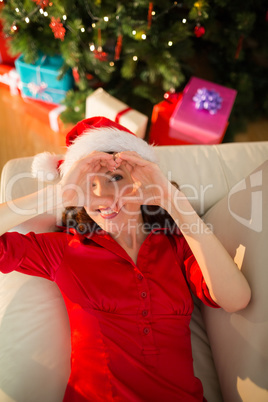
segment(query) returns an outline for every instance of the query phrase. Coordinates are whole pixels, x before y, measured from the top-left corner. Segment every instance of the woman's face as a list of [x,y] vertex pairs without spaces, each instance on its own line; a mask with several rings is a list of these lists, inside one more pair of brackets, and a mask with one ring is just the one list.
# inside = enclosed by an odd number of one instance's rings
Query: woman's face
[[119,168],[112,172],[107,170],[107,167],[103,167],[94,177],[92,181],[92,197],[90,207],[85,206],[85,209],[88,214],[101,228],[110,233],[117,234],[130,228],[142,221],[142,217],[139,203],[134,202],[135,189],[133,185],[134,184],[131,176],[129,172],[122,163]]

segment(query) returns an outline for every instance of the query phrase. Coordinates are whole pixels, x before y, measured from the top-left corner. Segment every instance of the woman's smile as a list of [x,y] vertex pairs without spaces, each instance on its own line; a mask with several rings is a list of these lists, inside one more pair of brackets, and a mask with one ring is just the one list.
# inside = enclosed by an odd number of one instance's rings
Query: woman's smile
[[118,211],[118,212],[108,207],[109,208],[104,209],[100,209],[97,211],[99,211],[102,218],[107,219],[111,219],[117,216],[120,211]]

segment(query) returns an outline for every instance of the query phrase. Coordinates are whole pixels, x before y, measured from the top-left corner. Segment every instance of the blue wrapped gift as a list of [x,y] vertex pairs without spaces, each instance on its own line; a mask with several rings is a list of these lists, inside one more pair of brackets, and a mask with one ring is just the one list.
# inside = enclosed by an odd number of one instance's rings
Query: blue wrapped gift
[[60,56],[52,56],[41,55],[38,59],[35,64],[29,64],[24,62],[23,54],[16,59],[15,64],[17,70],[20,76],[21,82],[21,91],[23,96],[29,97],[51,103],[59,104],[65,97],[67,91],[73,87],[73,78],[71,70],[66,73],[61,80],[58,80],[59,70],[63,64],[63,58]]

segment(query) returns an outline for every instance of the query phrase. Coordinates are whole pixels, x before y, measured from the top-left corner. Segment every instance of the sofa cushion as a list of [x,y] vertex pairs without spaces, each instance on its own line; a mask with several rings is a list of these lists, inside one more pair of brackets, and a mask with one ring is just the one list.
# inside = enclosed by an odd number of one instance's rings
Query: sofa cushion
[[216,204],[204,217],[204,221],[211,224],[215,233],[233,258],[246,277],[252,289],[252,299],[248,306],[242,311],[230,314],[222,310],[209,309],[204,307],[204,317],[224,400],[233,402],[250,401],[255,400],[259,402],[268,400],[268,295],[267,291],[268,275],[267,263],[268,259],[268,208],[268,160],[245,179],[233,186],[228,195]]
[[21,401],[36,402],[57,402],[62,400],[70,372],[70,333],[68,317],[62,296],[56,284],[42,278],[33,277],[16,272],[12,272],[8,275],[0,274],[0,398],[1,402]]

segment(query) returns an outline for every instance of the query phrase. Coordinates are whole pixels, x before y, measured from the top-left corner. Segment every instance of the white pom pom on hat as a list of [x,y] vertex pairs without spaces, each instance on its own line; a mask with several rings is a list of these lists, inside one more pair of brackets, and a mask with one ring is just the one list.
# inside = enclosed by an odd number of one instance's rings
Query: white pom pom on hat
[[66,137],[67,152],[63,158],[46,152],[35,155],[32,167],[32,175],[40,180],[47,181],[54,180],[60,176],[64,176],[74,163],[94,151],[111,152],[136,151],[139,155],[145,159],[156,163],[157,159],[153,147],[123,126],[106,118],[101,116],[97,116],[89,119],[85,119],[76,124]]

